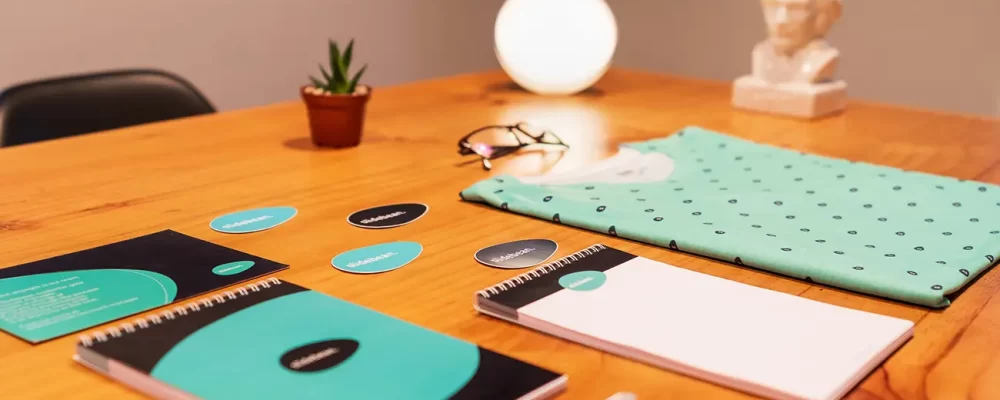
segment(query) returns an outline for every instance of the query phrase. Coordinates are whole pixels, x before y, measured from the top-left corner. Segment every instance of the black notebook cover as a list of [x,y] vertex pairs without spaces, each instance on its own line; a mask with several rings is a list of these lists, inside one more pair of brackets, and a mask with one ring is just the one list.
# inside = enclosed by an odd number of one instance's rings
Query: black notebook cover
[[137,382],[133,370],[163,383],[194,397],[209,399],[223,398],[262,399],[292,398],[399,399],[407,398],[436,399],[516,399],[546,391],[545,387],[560,386],[565,379],[559,374],[324,294],[272,278],[206,301],[176,307],[140,323],[84,337],[78,348],[78,360],[92,368],[135,387],[149,387],[148,383]]
[[285,269],[286,265],[197,239],[171,230],[156,233],[98,247],[7,268],[0,269],[0,329],[33,343],[41,342],[134,314]]

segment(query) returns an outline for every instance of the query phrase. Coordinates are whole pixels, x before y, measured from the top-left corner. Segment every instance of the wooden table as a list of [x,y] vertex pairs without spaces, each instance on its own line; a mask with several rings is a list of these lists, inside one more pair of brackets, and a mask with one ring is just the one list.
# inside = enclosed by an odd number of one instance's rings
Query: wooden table
[[[686,125],[696,125],[750,139],[814,153],[963,178],[1000,183],[1000,121],[856,103],[843,115],[816,122],[803,122],[735,111],[728,106],[729,86],[723,83],[687,80],[633,71],[612,70],[595,88],[575,97],[538,97],[517,89],[498,71],[377,89],[370,105],[363,145],[349,150],[317,150],[310,145],[304,107],[299,101],[0,150],[0,264],[5,267],[129,238],[168,228],[292,265],[279,277],[570,375],[568,398],[602,399],[618,391],[632,391],[644,399],[693,398],[742,398],[745,394],[617,357],[477,314],[472,307],[472,293],[521,272],[479,266],[471,256],[477,249],[497,242],[534,237],[548,237],[560,243],[558,257],[598,242],[685,268],[833,304],[916,321],[915,337],[856,388],[851,398],[1000,399],[1000,269],[985,274],[945,310],[933,310],[839,290],[460,202],[457,192],[488,175],[477,163],[465,163],[456,153],[456,140],[478,126],[529,119],[550,126],[574,147],[560,159],[535,153],[496,162],[493,173],[535,174],[565,170],[610,156],[622,142],[665,136]],[[138,394],[71,362],[76,335],[34,346],[0,333],[0,398],[133,398]],[[415,240],[424,244],[424,253],[413,263],[397,271],[371,276],[345,274],[330,267],[331,257],[347,249],[394,240]],[[231,211],[273,205],[290,205],[299,208],[298,217],[272,230],[246,235],[226,235],[212,231],[207,224],[214,217]],[[430,204],[431,213],[413,224],[389,230],[361,230],[345,223],[346,214],[367,206],[409,201]]]

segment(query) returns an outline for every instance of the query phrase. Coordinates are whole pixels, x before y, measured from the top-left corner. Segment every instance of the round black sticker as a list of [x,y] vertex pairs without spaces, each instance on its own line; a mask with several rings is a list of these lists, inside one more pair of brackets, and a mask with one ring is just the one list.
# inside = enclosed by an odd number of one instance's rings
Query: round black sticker
[[491,246],[478,250],[475,254],[475,259],[482,264],[494,267],[509,269],[525,268],[537,265],[545,261],[555,253],[558,247],[556,242],[546,239],[529,239],[504,243]]
[[325,370],[340,364],[356,352],[359,347],[359,342],[349,339],[335,339],[311,343],[291,350],[283,354],[280,358],[281,365],[290,370],[297,372],[315,372]]
[[347,219],[349,223],[355,226],[374,229],[395,227],[404,225],[412,222],[420,218],[428,211],[429,207],[423,204],[415,203],[403,203],[376,207],[357,211],[351,214]]

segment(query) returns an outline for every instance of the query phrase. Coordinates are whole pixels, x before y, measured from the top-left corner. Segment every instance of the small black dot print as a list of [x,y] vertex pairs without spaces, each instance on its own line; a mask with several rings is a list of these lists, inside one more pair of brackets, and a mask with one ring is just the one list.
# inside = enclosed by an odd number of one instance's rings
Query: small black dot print
[[650,212],[654,212],[656,210],[652,209],[646,209],[645,212],[650,213]]
[[692,203],[692,200],[684,200],[683,203],[688,204]]
[[894,186],[892,189],[895,191],[900,191],[902,189],[901,186]]
[[709,222],[704,222],[703,225],[713,225],[713,223]]
[[663,220],[663,218],[661,217],[655,217],[654,220],[655,221],[659,222]]
[[684,189],[680,187],[673,189],[676,191],[681,191]]
[[994,230],[994,231],[989,232],[992,234],[1000,234],[1000,231],[998,231]]
[[857,233],[857,231],[852,230],[847,232],[847,233],[851,235],[856,235]]
[[504,180],[500,178],[495,178],[496,181],[500,183],[504,183]]
[[778,206],[784,205],[783,204],[783,202],[781,201],[775,201],[774,204]]
[[853,268],[853,269],[857,270],[861,270],[865,269],[861,266],[856,266],[854,267]]
[[987,188],[982,186],[977,189],[981,192],[983,192],[987,191]]
[[979,219],[977,218],[972,218],[971,217],[970,222],[979,222]]
[[786,219],[795,219],[795,216],[793,215],[788,215],[787,214]]
[[825,243],[826,241],[822,239],[818,239],[816,240],[815,241],[815,242],[820,243]]
[[759,179],[755,179],[751,182],[755,183],[759,183],[762,181]]
[[908,274],[912,276],[917,276],[918,274],[917,272],[913,271],[907,271]]
[[598,212],[603,212],[606,208],[606,206],[602,205],[595,210]]
[[499,190],[494,191],[494,193],[499,193],[503,192],[503,189],[499,189]]
[[617,234],[615,226],[611,226],[609,229],[608,233],[613,236],[617,236]]
[[907,205],[910,207],[915,207],[917,204],[914,202],[909,202]]
[[508,210],[508,204],[509,203],[505,202],[501,204],[500,208],[504,210]]
[[725,148],[728,146],[724,143],[719,144],[718,146],[720,149]]
[[697,216],[701,215],[703,213],[699,212],[693,212],[692,215]]
[[951,204],[955,207],[960,207],[963,205],[959,202],[955,202]]
[[768,235],[766,236],[772,237],[776,237],[776,235],[769,233],[765,235]]
[[551,196],[546,196],[543,200],[544,202],[548,202],[552,200],[553,197]]
[[889,253],[890,254],[885,254],[885,257],[891,257],[889,258],[895,257],[895,254]]
[[703,172],[708,173],[712,172],[712,170],[710,169],[703,169]]
[[842,251],[838,250],[833,252],[836,254],[841,255],[846,254]]
[[772,190],[768,188],[769,189],[764,189],[761,191],[766,192],[771,192]]
[[653,146],[651,145],[647,148],[650,150],[656,150],[656,146]]
[[739,215],[744,217],[748,217],[750,215],[747,213],[740,213]]
[[905,236],[905,232],[899,231],[895,233],[897,234],[895,235],[900,236]]
[[747,171],[748,172],[752,170],[752,168],[750,167],[746,167],[745,166],[744,171]]
[[589,199],[594,200],[600,200],[600,198],[598,197],[592,197]]
[[966,250],[973,250],[973,247],[971,246],[964,246],[963,249]]
[[561,222],[560,217],[558,213],[555,213],[552,219],[555,222]]
[[876,176],[883,177],[883,178],[887,176],[883,173],[881,173]]
[[833,215],[833,219],[839,220],[843,218],[842,217],[838,215],[835,215],[834,217]]
[[944,188],[943,186],[939,185],[937,185],[936,188],[940,190],[943,190]]
[[874,206],[871,204],[864,204],[863,207],[866,208],[871,208]]
[[789,248],[785,247],[787,248],[782,248],[782,251],[789,252],[793,249]]
[[934,222],[935,221],[931,218],[928,218],[923,221],[930,223]]
[[813,190],[808,190],[807,189],[806,194],[815,194],[815,191]]
[[717,183],[720,181],[717,179],[714,179],[710,180],[710,183]]
[[946,236],[950,236],[953,234],[950,232],[943,232],[942,234]]
[[877,219],[879,220],[877,221],[883,222],[887,221],[887,218],[883,217],[881,217]]
[[645,202],[647,200],[644,198],[637,198],[636,200],[641,202]]
[[804,178],[798,177],[793,180],[798,181],[802,181],[803,179]]
[[840,174],[836,176],[836,178],[841,179],[845,178],[845,175],[841,174]]
[[870,244],[866,244],[868,245],[865,245],[865,247],[870,248],[875,248],[875,246]]
[[736,156],[734,159],[737,161],[739,161],[743,159],[743,157],[741,156]]
[[737,265],[745,265],[741,258],[740,257],[736,257],[734,261]]
[[805,232],[810,232],[810,229],[806,228],[801,228],[800,231]]
[[967,277],[970,276],[970,272],[966,269],[960,269],[959,272],[965,276]]
[[785,165],[784,168],[786,169],[790,169],[794,166],[790,165]]
[[761,228],[761,225],[759,225],[753,224],[755,225],[750,225],[754,228]]
[[817,205],[817,206],[822,207],[826,207],[827,205],[827,203],[820,203],[818,204]]
[[933,285],[931,288],[931,289],[936,290],[941,290],[944,288],[940,285]]
[[924,247],[920,246],[916,246],[918,247],[914,247],[914,250],[919,251],[923,251],[924,249]]
[[994,260],[994,256],[990,255],[986,255],[987,260],[991,262],[991,264]]
[[703,162],[703,159],[699,158],[695,160],[697,161],[696,162],[700,163]]
[[594,186],[589,186],[585,187],[585,190],[593,190],[594,188]]
[[739,202],[735,199],[730,199],[728,202],[731,204],[735,204]]
[[634,193],[638,193],[639,191],[639,189],[631,189],[630,192]]
[[725,234],[725,232],[720,230],[716,230],[718,231],[715,231],[715,233],[720,235]]
[[678,250],[678,246],[675,240],[671,240],[668,245],[669,248],[674,250]]
[[944,265],[947,263],[944,261],[936,261],[937,264],[941,264]]

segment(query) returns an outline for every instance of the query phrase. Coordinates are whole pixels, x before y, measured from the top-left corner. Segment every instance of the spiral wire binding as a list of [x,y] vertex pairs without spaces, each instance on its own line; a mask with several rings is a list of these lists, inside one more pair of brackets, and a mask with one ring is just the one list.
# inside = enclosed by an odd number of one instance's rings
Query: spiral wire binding
[[478,295],[488,299],[491,295],[495,295],[505,291],[510,290],[535,278],[539,278],[543,275],[547,274],[606,248],[604,244],[597,244],[535,269],[502,282],[492,287],[477,292]]
[[232,291],[227,291],[221,294],[214,295],[210,298],[194,301],[165,310],[159,313],[136,319],[131,322],[124,322],[116,326],[110,327],[103,331],[97,331],[79,336],[79,341],[88,348],[96,342],[105,342],[112,338],[120,337],[127,333],[133,333],[139,330],[162,324],[167,320],[175,320],[178,315],[183,316],[191,312],[197,312],[204,308],[209,308],[224,303],[228,300],[234,300],[238,298],[274,285],[279,285],[283,282],[276,278],[271,278],[243,286]]

